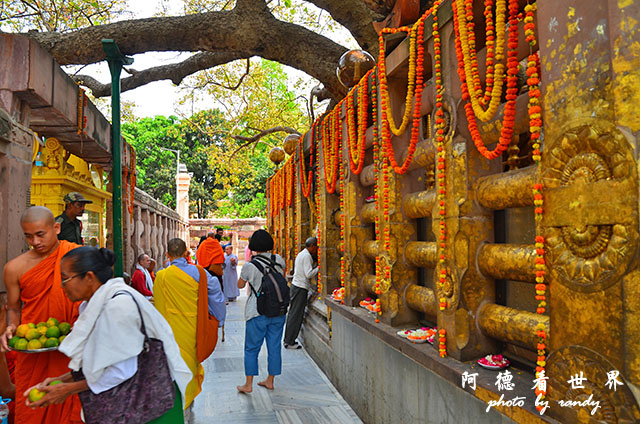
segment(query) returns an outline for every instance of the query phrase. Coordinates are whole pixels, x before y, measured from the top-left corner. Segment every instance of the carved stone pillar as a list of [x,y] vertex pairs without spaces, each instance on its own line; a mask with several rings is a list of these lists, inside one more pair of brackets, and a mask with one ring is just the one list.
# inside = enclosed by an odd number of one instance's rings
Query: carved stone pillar
[[[640,73],[636,46],[640,31],[635,23],[640,19],[640,9],[637,1],[569,2],[544,2],[538,5],[538,19],[541,42],[543,109],[545,144],[541,172],[545,207],[542,225],[546,239],[551,333],[550,354],[547,361],[547,374],[550,378],[549,399],[552,403],[550,412],[563,421],[585,422],[582,409],[559,408],[556,401],[582,399],[592,394],[600,401],[601,409],[591,418],[609,422],[640,422],[640,411],[630,389],[635,388],[637,397],[640,380],[640,311],[638,307],[638,206],[637,135],[640,130],[640,114],[634,105],[638,100]],[[607,371],[619,370],[625,385],[614,391],[606,389]],[[572,389],[567,381],[571,375],[582,371],[588,380],[583,389]]]
[[189,193],[190,181],[192,177],[192,174],[187,172],[187,168],[184,165],[180,168],[180,172],[176,175],[177,193],[178,199],[177,197],[176,212],[179,214],[181,218],[188,221],[189,217]]

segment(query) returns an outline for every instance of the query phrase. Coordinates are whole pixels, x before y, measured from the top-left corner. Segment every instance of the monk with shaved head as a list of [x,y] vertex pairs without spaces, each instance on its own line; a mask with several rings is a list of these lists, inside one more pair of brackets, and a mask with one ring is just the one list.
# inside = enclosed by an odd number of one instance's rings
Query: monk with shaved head
[[[31,249],[8,262],[4,268],[4,280],[8,296],[7,327],[0,340],[3,351],[8,350],[8,340],[14,335],[19,324],[46,322],[50,316],[62,322],[73,323],[78,315],[78,305],[71,302],[63,291],[60,270],[60,262],[64,254],[80,245],[57,239],[61,225],[55,222],[52,212],[46,207],[35,206],[27,209],[22,215],[21,224],[26,240]],[[15,369],[16,407],[16,423],[82,423],[80,416],[80,402],[77,395],[70,397],[63,403],[42,408],[32,409],[26,406],[23,394],[30,388],[51,375],[61,375],[68,372],[68,357],[56,351],[37,353],[18,353]]]

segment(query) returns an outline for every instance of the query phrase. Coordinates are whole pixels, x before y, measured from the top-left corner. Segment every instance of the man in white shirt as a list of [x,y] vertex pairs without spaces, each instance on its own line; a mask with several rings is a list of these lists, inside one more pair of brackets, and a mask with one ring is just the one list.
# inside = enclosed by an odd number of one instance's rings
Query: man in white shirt
[[318,271],[318,267],[314,265],[314,260],[313,256],[317,254],[318,247],[316,237],[309,237],[305,243],[305,248],[297,256],[295,261],[293,278],[290,293],[290,307],[288,312],[284,340],[284,347],[288,349],[299,349],[302,347],[296,340],[301,327],[307,302],[308,291],[312,290],[311,279],[317,275]]

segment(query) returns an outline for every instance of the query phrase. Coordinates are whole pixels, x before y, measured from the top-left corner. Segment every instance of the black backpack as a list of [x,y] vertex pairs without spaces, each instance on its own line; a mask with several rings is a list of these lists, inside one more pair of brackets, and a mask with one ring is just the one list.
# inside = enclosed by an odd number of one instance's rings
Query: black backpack
[[286,280],[282,273],[277,271],[275,267],[282,268],[276,261],[275,255],[271,254],[271,260],[258,256],[254,257],[250,262],[263,274],[261,287],[258,294],[250,283],[249,284],[257,300],[257,309],[259,314],[269,317],[276,317],[286,314],[289,305],[290,297],[290,290]]

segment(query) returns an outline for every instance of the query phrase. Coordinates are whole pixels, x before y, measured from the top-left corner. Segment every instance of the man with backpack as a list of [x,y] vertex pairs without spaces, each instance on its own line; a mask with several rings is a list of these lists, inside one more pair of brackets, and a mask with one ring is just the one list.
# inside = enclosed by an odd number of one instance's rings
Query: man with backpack
[[314,258],[317,254],[318,247],[316,237],[311,237],[306,240],[304,248],[296,257],[294,268],[294,272],[290,294],[290,301],[291,307],[287,318],[285,335],[284,340],[284,347],[287,349],[300,349],[302,346],[296,341],[301,327],[307,302],[308,291],[312,289],[311,280],[318,274],[318,266],[314,266]]
[[280,256],[271,252],[274,246],[274,240],[266,230],[258,230],[252,235],[249,247],[254,253],[252,260],[243,266],[237,287],[241,289],[248,283],[250,287],[250,294],[245,306],[245,331],[244,364],[246,380],[245,384],[237,387],[238,391],[242,393],[251,393],[254,376],[259,375],[258,358],[262,345],[266,340],[268,356],[268,377],[257,384],[273,391],[275,376],[280,375],[282,366],[281,351],[281,342],[289,300],[289,289],[284,276],[285,270],[285,260]]

